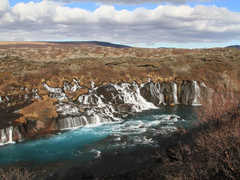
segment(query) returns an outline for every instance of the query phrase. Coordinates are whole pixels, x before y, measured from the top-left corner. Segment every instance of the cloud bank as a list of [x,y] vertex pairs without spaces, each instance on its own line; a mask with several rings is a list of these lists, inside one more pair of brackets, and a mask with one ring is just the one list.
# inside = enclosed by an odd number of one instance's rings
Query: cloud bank
[[169,3],[180,4],[188,2],[207,2],[212,0],[47,0],[50,1],[67,2],[94,2],[106,4],[134,4],[151,3],[156,3],[154,4],[159,3],[167,2]]
[[45,0],[37,3],[32,2],[26,3],[19,3],[10,9],[8,6],[8,1],[4,0],[5,4],[1,4],[0,9],[0,41],[27,40],[94,40],[133,44],[140,43],[146,44],[163,43],[188,43],[225,42],[240,39],[240,13],[232,12],[227,9],[213,6],[200,6],[192,7],[185,5],[178,6],[172,5],[161,5],[154,9],[150,9],[139,8],[132,11],[126,10],[116,10],[113,6],[103,5],[98,8],[94,11],[89,11],[84,9],[67,7],[62,4],[54,2],[50,2]]
[[9,4],[8,0],[1,0],[0,7],[0,16],[1,14],[2,13],[8,9],[9,8]]

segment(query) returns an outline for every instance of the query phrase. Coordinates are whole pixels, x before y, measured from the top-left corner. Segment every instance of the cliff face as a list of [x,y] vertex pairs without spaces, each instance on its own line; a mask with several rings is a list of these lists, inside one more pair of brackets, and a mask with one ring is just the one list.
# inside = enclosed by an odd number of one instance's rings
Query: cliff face
[[1,68],[0,77],[0,107],[4,113],[10,113],[12,118],[6,118],[10,116],[1,116],[0,131],[0,143],[4,144],[54,132],[61,130],[75,128],[91,124],[96,124],[120,121],[130,113],[142,111],[164,105],[174,105],[178,104],[193,105],[199,105],[211,100],[215,92],[221,93],[228,91],[238,93],[240,88],[239,84],[240,56],[239,52],[234,49],[222,49],[188,50],[166,49],[114,48],[94,46],[72,46],[22,47],[10,47],[0,48],[1,59],[0,64]]
[[[34,96],[29,96],[36,98],[31,100],[33,103],[17,111],[21,116],[14,121],[12,125],[1,129],[0,140],[1,144],[8,144],[38,135],[52,133],[56,131],[77,128],[88,125],[107,123],[116,121],[120,121],[130,113],[140,112],[144,110],[153,109],[163,105],[174,105],[178,104],[193,105],[201,105],[201,102],[209,100],[212,89],[208,88],[205,84],[195,81],[170,82],[156,83],[150,81],[146,83],[138,84],[136,82],[128,83],[109,84],[96,87],[93,81],[92,86],[88,91],[88,93],[80,95],[76,100],[72,98],[71,93],[75,93],[82,88],[78,83],[78,80],[74,79],[72,83],[65,82],[63,87],[51,87],[46,83],[42,83],[43,87],[47,90],[48,94],[42,97],[41,98],[36,91]],[[7,97],[2,97],[2,104],[8,104]],[[30,101],[26,96],[26,100]]]

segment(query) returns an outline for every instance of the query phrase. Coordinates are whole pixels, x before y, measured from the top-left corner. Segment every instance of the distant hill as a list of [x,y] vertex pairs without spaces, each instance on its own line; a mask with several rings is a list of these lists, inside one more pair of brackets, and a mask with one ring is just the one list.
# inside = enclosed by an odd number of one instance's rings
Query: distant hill
[[107,42],[95,41],[64,41],[60,42],[51,42],[49,43],[61,44],[76,45],[95,45],[107,47],[122,48],[130,48],[130,46],[118,44],[111,43]]
[[240,45],[233,45],[231,46],[226,47],[228,48],[235,48],[240,49]]
[[130,46],[118,44],[111,43],[107,42],[95,41],[48,41],[50,42],[44,41],[18,41],[20,42],[14,41],[8,41],[4,42],[0,42],[0,48],[4,48],[15,47],[15,48],[20,47],[29,47],[29,48],[33,47],[37,48],[49,46],[83,46],[101,46],[105,47],[122,48],[130,48]]

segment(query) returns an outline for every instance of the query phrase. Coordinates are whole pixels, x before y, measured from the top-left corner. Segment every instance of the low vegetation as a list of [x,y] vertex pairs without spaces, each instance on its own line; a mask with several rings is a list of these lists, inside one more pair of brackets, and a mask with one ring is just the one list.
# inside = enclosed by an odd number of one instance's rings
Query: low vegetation
[[[240,179],[240,117],[239,100],[237,94],[240,89],[240,55],[239,50],[230,48],[204,49],[191,50],[177,49],[165,49],[115,48],[95,46],[79,46],[73,45],[69,46],[63,45],[56,46],[42,45],[37,44],[33,46],[16,46],[0,47],[0,96],[6,96],[13,97],[23,95],[27,90],[22,90],[22,86],[28,89],[37,88],[42,97],[47,93],[42,86],[42,82],[46,82],[49,86],[58,87],[62,86],[64,81],[71,82],[73,78],[79,79],[81,86],[86,88],[80,90],[85,94],[92,80],[98,85],[113,82],[130,82],[135,81],[139,82],[146,81],[149,77],[154,81],[166,81],[195,80],[203,82],[208,86],[218,90],[219,94],[215,94],[212,102],[203,106],[203,110],[199,115],[202,121],[193,128],[189,130],[181,130],[169,137],[165,138],[159,137],[159,143],[161,148],[157,149],[155,153],[151,154],[153,163],[143,168],[119,174],[104,175],[100,177],[95,177],[94,173],[82,178],[89,179],[121,180],[136,179],[140,180],[155,179],[177,180],[202,179],[224,179],[235,180]],[[51,179],[48,174],[47,167],[39,172],[25,168],[8,168],[0,169],[0,178],[4,180]],[[24,116],[19,118],[19,121],[24,121],[29,117],[37,117],[43,113],[52,118],[56,117],[55,108],[53,107],[54,101],[41,101],[35,102],[21,111],[29,112]],[[79,176],[71,174],[71,178],[66,170],[66,174],[62,179],[79,179]],[[47,111],[38,111],[31,113],[32,109],[38,109],[39,106],[48,106]],[[42,124],[38,125],[41,129]]]
[[[79,171],[77,167],[73,167],[75,171],[71,170],[70,175],[66,169],[65,174],[58,179],[87,179],[116,180],[146,180],[150,179],[153,180],[157,179],[166,180],[180,180],[201,179],[236,180],[240,178],[240,117],[239,100],[232,94],[227,93],[225,96],[233,97],[224,102],[221,95],[217,94],[214,99],[213,103],[205,104],[201,113],[201,118],[200,123],[190,130],[181,129],[170,137],[163,138],[159,136],[159,143],[161,148],[155,150],[155,152],[148,155],[152,157],[152,161],[151,165],[147,164],[144,168],[133,170],[118,174],[106,174],[100,177],[96,177],[95,175],[88,172],[79,175]],[[0,170],[0,172],[2,179],[12,180],[31,179],[52,179],[58,176],[49,176],[46,170],[37,171],[26,169],[13,168],[12,170]],[[57,168],[51,172],[58,172]]]
[[184,130],[181,130],[169,138],[166,139],[159,142],[161,146],[159,147],[166,147],[157,150],[154,157],[156,163],[149,168],[139,170],[111,177],[107,177],[104,179],[136,179],[140,180],[153,179],[180,180],[201,179],[236,180],[240,178],[240,117],[239,100],[236,98],[226,100],[228,101],[223,102],[222,96],[218,94],[215,98],[213,104],[206,104],[204,105],[200,123],[194,128],[188,131]]
[[0,44],[0,96],[22,93],[19,87],[36,88],[40,89],[42,81],[49,81],[50,85],[61,86],[64,81],[70,81],[75,77],[79,79],[82,86],[90,87],[90,81],[94,81],[97,85],[112,82],[118,82],[122,81],[129,82],[135,81],[139,82],[146,81],[149,77],[154,81],[162,81],[195,80],[203,82],[209,86],[228,86],[231,79],[231,84],[235,90],[239,90],[240,70],[240,55],[239,50],[232,48],[200,49],[191,50],[183,49],[171,49],[163,48],[155,49],[133,48],[116,48],[93,45],[63,44],[58,45],[50,44],[27,44],[15,45],[11,44],[6,47]]

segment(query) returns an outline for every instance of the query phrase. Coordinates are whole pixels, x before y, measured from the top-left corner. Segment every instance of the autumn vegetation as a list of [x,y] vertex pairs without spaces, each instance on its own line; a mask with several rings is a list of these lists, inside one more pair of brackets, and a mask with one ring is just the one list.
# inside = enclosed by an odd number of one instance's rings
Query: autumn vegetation
[[240,57],[239,50],[232,48],[198,49],[191,50],[185,49],[171,49],[163,48],[155,49],[133,48],[119,48],[105,47],[94,45],[63,44],[59,45],[46,43],[36,43],[31,45],[30,43],[17,45],[11,44],[7,46],[0,43],[0,96],[8,95],[12,95],[17,93],[21,93],[20,87],[35,88],[41,89],[41,83],[45,81],[54,86],[62,86],[63,82],[67,81],[71,82],[74,77],[80,80],[81,86],[89,87],[92,80],[98,85],[111,82],[122,82],[120,81],[130,82],[135,81],[140,83],[150,78],[154,81],[173,81],[190,80],[192,79],[203,82],[210,86],[228,86],[229,80],[232,80],[232,85],[235,90],[239,90],[239,86],[237,82],[240,80],[239,72],[240,66],[239,59]]
[[[88,171],[81,175],[77,167],[74,167],[75,176],[72,170],[70,175],[67,170],[66,174],[59,179],[75,179],[83,177],[83,179],[124,180],[153,180],[157,179],[166,180],[176,180],[214,179],[223,180],[227,179],[232,180],[238,180],[240,176],[240,118],[239,99],[238,95],[231,92],[224,92],[215,93],[213,99],[211,102],[203,104],[202,110],[199,114],[200,120],[193,128],[187,130],[185,129],[181,129],[169,137],[159,137],[159,144],[161,148],[157,148],[151,155],[151,165],[146,165],[146,167],[118,174],[105,175],[98,177]],[[24,168],[13,168],[10,172],[9,169],[0,171],[1,177],[10,180],[14,178],[18,180],[31,178],[30,179],[46,178],[51,180],[59,176],[54,176],[50,177],[44,170],[36,171],[34,169]],[[58,168],[54,170],[58,173]]]
[[[159,137],[160,148],[151,155],[153,163],[143,168],[119,174],[114,174],[97,177],[91,174],[84,179],[126,180],[130,179],[147,180],[161,179],[166,180],[224,179],[235,180],[240,179],[240,111],[239,107],[240,75],[240,55],[239,50],[230,48],[200,49],[191,50],[181,49],[167,49],[117,48],[93,46],[35,44],[31,45],[12,46],[0,44],[0,96],[8,96],[13,98],[11,106],[15,106],[14,99],[18,100],[31,89],[37,88],[41,97],[46,97],[47,92],[42,86],[43,81],[53,87],[62,87],[65,81],[71,82],[73,78],[79,79],[83,89],[75,94],[68,95],[74,100],[81,94],[86,93],[92,80],[99,86],[111,82],[130,82],[135,81],[139,83],[146,81],[150,78],[154,81],[162,82],[173,81],[178,82],[184,80],[196,80],[204,83],[215,90],[212,100],[203,102],[202,110],[199,114],[200,121],[193,129],[181,129],[170,137]],[[20,110],[23,116],[16,120],[23,124],[27,119],[43,117],[57,118],[54,99],[43,98]],[[0,170],[0,178],[9,180],[14,179],[18,180],[25,179],[52,179],[43,171],[37,172],[31,169],[16,167],[18,168]],[[38,121],[46,126],[51,127],[46,118]],[[67,173],[62,179],[70,179]],[[48,107],[43,109],[38,107]]]

